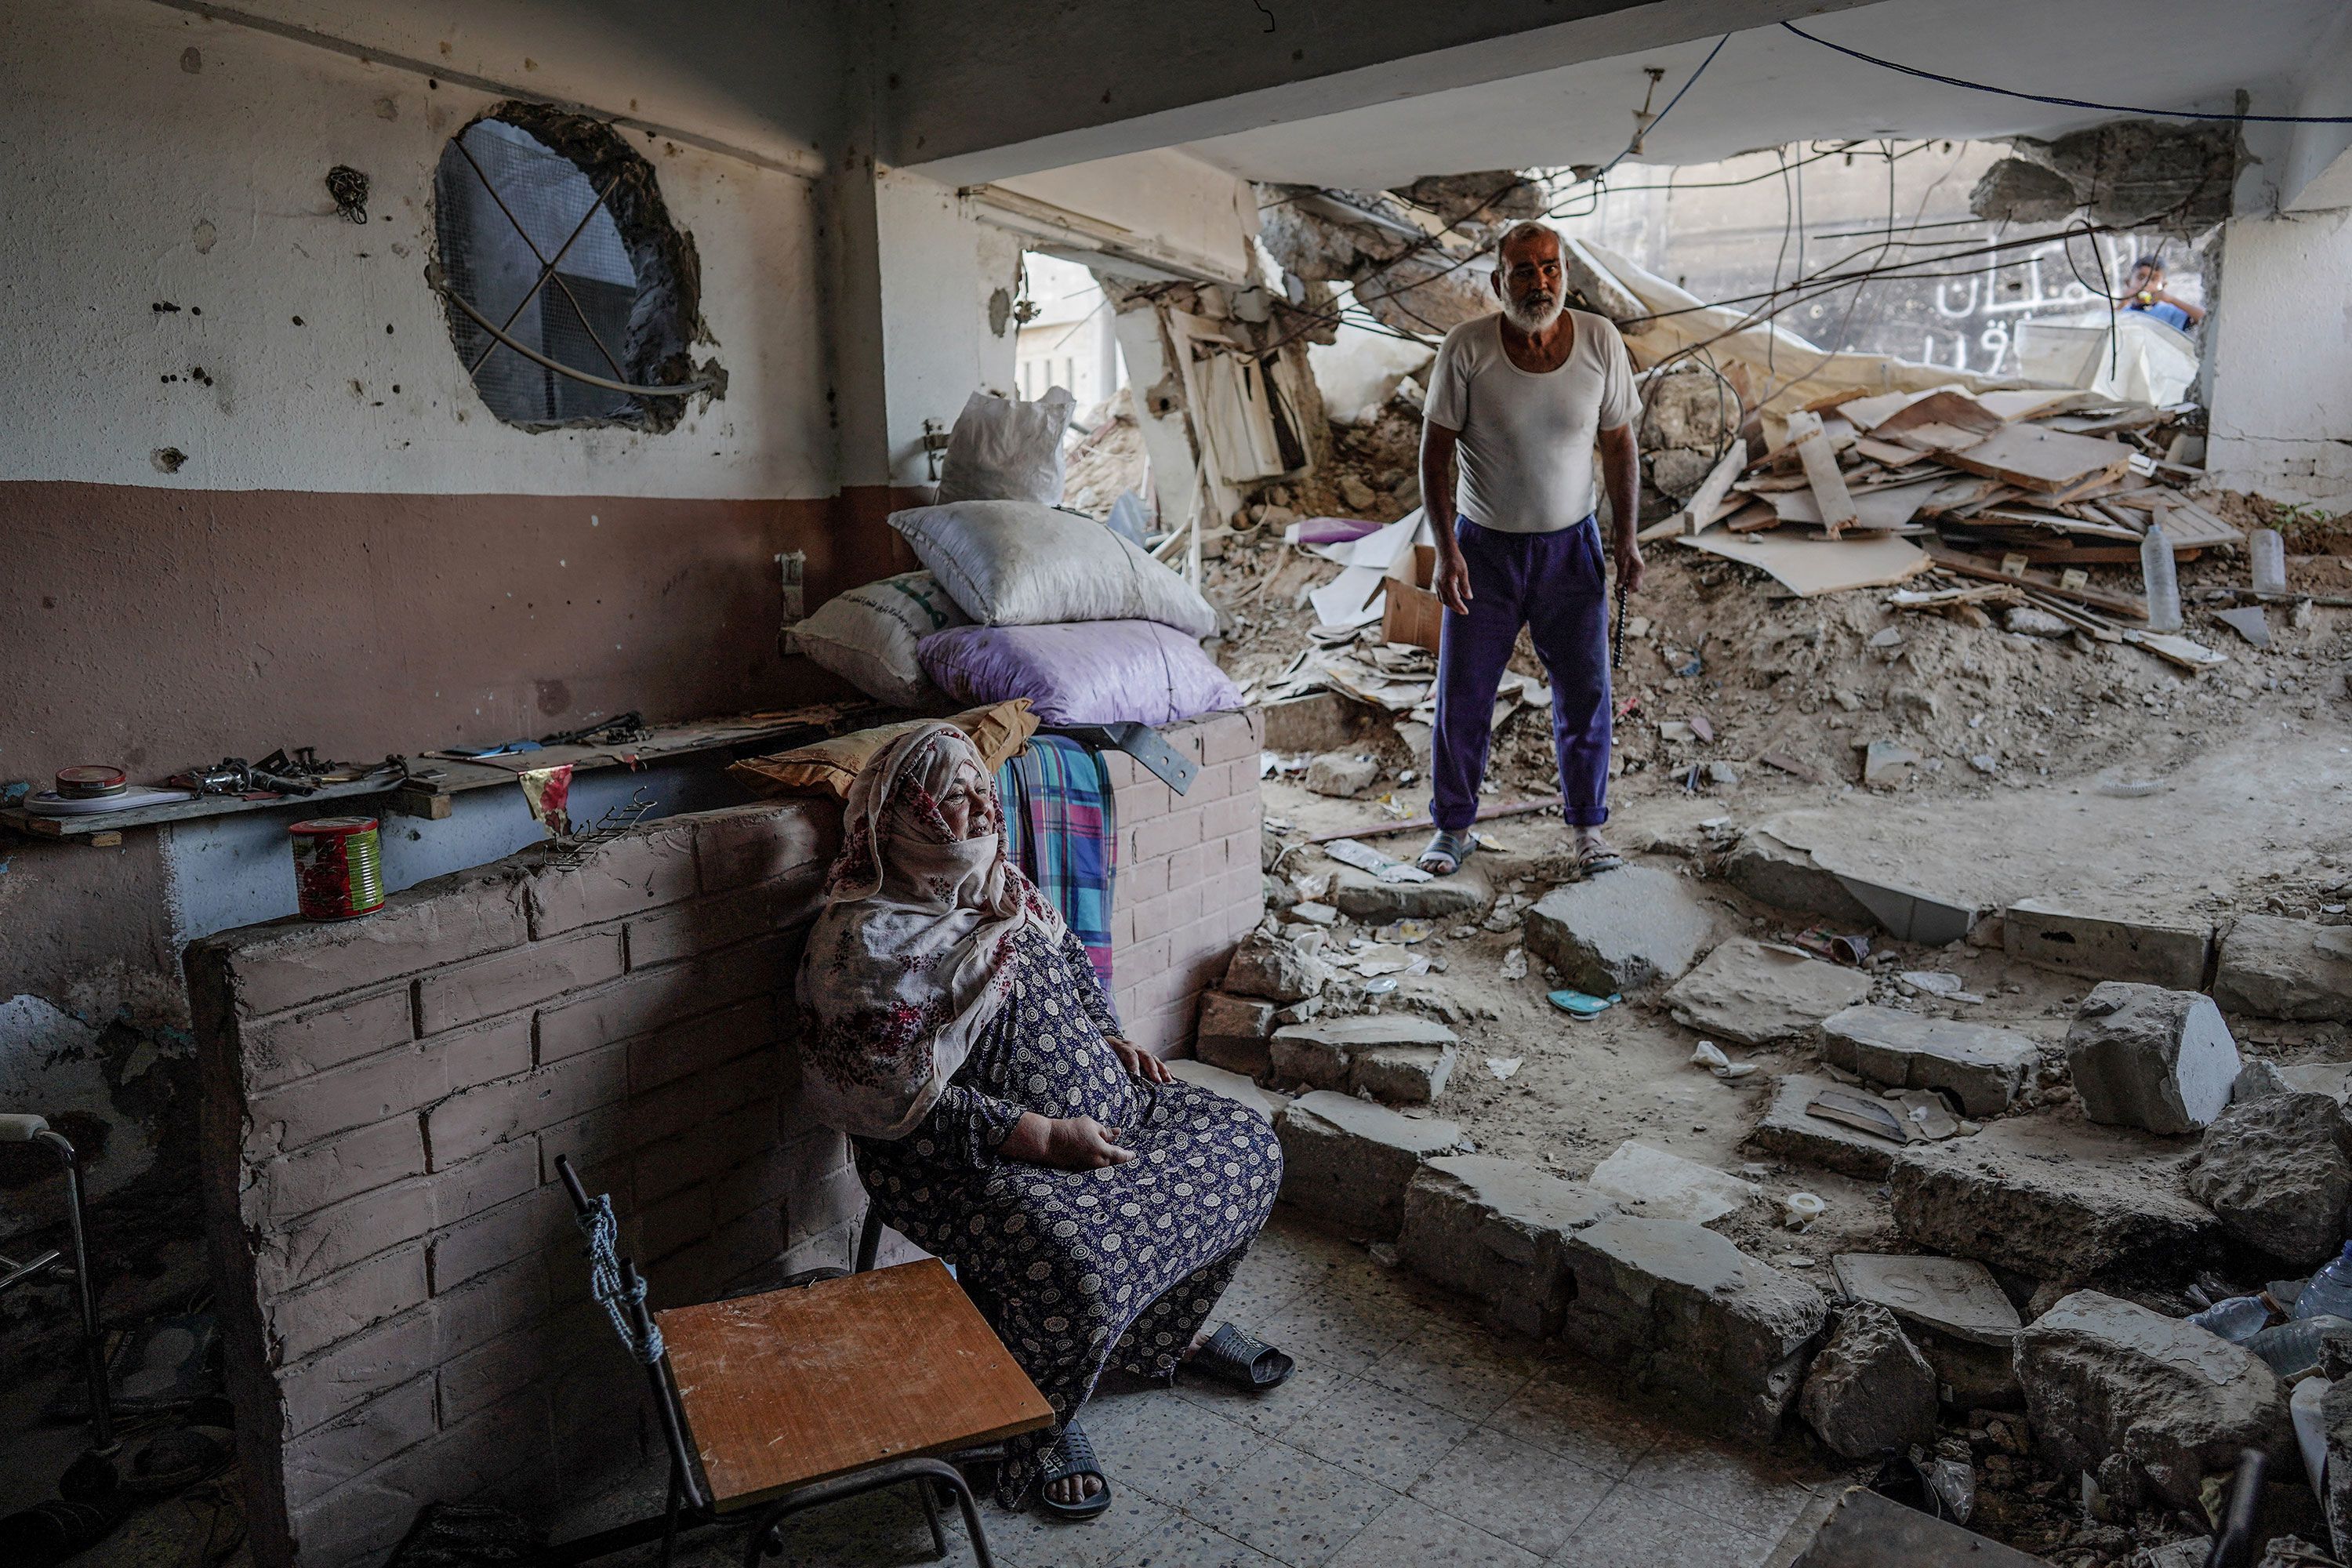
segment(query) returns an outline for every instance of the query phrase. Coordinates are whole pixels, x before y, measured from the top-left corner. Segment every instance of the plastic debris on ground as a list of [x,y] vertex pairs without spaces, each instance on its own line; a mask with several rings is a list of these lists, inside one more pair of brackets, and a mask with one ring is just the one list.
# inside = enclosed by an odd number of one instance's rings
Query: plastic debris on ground
[[1500,976],[1507,981],[1515,981],[1525,978],[1528,972],[1528,963],[1524,948],[1515,946],[1507,952],[1500,965]]
[[1555,1007],[1575,1018],[1590,1018],[1597,1016],[1622,1000],[1622,995],[1615,994],[1603,997],[1575,990],[1563,988],[1548,993],[1547,1000]]
[[1355,839],[1342,838],[1324,844],[1320,847],[1328,857],[1344,864],[1368,872],[1387,882],[1423,882],[1433,880],[1432,874],[1406,862],[1398,860]]
[[1488,1058],[1486,1064],[1488,1069],[1497,1080],[1507,1080],[1520,1069],[1524,1062],[1523,1058]]

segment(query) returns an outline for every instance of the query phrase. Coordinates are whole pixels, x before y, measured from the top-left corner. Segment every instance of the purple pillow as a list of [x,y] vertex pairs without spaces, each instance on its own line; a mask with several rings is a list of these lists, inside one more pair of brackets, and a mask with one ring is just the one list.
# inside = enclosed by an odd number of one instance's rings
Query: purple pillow
[[958,627],[923,638],[917,656],[927,676],[955,702],[967,706],[1027,697],[1037,720],[1048,727],[1137,721],[1159,727],[1210,711],[1238,709],[1244,705],[1236,686],[1185,633],[1152,620],[1107,620],[1036,626]]

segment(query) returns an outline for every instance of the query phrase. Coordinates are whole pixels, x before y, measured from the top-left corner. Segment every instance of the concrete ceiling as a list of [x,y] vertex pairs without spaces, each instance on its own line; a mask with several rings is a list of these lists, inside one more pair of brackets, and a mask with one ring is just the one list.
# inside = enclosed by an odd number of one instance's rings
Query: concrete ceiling
[[[2150,107],[2230,111],[2236,89],[2252,91],[2255,111],[2294,112],[2318,43],[2340,30],[2348,10],[2340,0],[2266,0],[2226,6],[2205,0],[1890,0],[1797,21],[1811,33],[1888,59],[2017,90]],[[1361,189],[1390,187],[1424,174],[1604,163],[1625,146],[1648,85],[1643,67],[1665,68],[1654,105],[1662,107],[1706,57],[1714,39],[1696,39],[1192,142],[1196,154],[1250,179]],[[1943,86],[1849,58],[1773,26],[1736,33],[1672,115],[1646,141],[1643,163],[1688,164],[1802,140],[1859,137],[1966,138],[2051,133],[2116,118]]]

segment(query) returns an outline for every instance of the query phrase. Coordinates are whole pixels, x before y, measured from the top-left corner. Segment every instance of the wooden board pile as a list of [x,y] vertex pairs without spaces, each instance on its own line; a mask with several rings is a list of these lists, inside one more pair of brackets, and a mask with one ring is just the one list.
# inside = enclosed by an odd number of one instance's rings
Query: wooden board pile
[[[2240,533],[2181,491],[2202,474],[2172,459],[2180,447],[2164,411],[2072,391],[2026,390],[1971,394],[1944,388],[1925,394],[1839,395],[1790,416],[1785,439],[1749,462],[1737,446],[1681,513],[1644,535],[1678,535],[1696,547],[1740,560],[1759,553],[1734,542],[1754,534],[1776,554],[1812,563],[1820,552],[1784,547],[1800,542],[1917,539],[1927,549],[1906,575],[1934,567],[1970,578],[2011,581],[2101,617],[2146,618],[2137,596],[2091,587],[2085,568],[2095,565],[2137,566],[2149,524],[2159,523],[2176,558],[2242,542]],[[1847,558],[1831,552],[1819,557],[1834,564]]]

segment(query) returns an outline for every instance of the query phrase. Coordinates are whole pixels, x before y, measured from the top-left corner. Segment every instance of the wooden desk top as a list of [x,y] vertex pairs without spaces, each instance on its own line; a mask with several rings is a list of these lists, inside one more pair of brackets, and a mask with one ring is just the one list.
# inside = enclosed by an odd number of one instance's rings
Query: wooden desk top
[[656,1313],[692,1438],[714,1499],[722,1510],[751,1506],[791,1487],[839,1475],[881,1459],[978,1447],[1052,1425],[1051,1409],[941,1263],[927,1259],[804,1287]]

